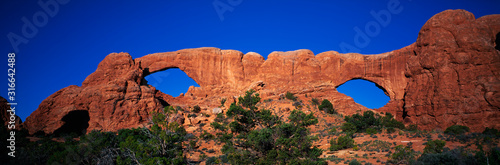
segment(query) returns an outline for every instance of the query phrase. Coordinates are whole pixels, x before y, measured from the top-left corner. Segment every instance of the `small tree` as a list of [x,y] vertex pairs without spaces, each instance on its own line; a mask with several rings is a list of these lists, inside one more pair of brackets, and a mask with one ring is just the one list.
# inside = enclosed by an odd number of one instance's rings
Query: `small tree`
[[380,126],[380,121],[377,117],[376,119],[374,112],[370,111],[366,111],[362,114],[364,115],[356,114],[355,114],[351,116],[345,116],[344,120],[349,123],[352,123],[356,128],[356,132],[361,133],[361,132],[365,132],[367,128],[372,127],[376,127]]
[[353,133],[357,132],[357,129],[355,125],[351,123],[347,122],[345,123],[343,123],[341,127],[343,133],[344,132],[349,133]]
[[256,105],[259,101],[260,103],[261,98],[260,98],[258,93],[254,93],[256,92],[252,89],[248,91],[247,91],[244,97],[239,97],[238,100],[238,104],[242,106],[242,107],[249,108],[251,110],[255,110],[257,109]]
[[385,127],[390,128],[394,128],[405,129],[405,125],[401,122],[398,121],[393,118],[394,117],[391,113],[387,112],[385,116],[381,118],[381,124]]
[[316,98],[312,98],[311,100],[311,104],[314,106],[316,106],[320,105],[319,100]]
[[407,146],[399,145],[395,147],[395,152],[393,153],[388,161],[388,163],[393,164],[410,164],[414,162],[417,154],[411,147]]
[[221,102],[221,106],[219,107],[221,107],[225,106],[225,102],[228,100],[226,98],[222,98],[220,104]]
[[442,153],[443,151],[444,145],[445,147],[446,142],[442,140],[430,140],[432,141],[428,141],[424,149],[424,154],[429,154]]
[[341,136],[336,140],[332,138],[330,142],[330,148],[328,148],[332,151],[336,151],[344,149],[351,148],[355,146],[354,141],[350,136]]
[[322,104],[318,106],[318,109],[321,110],[325,111],[325,112],[330,114],[334,114],[336,113],[335,109],[334,109],[332,104],[329,100],[325,99],[320,103]]
[[448,127],[444,132],[445,134],[454,135],[458,135],[463,134],[470,131],[469,127],[460,125],[455,125]]
[[285,98],[290,100],[294,101],[298,100],[297,99],[296,95],[295,97],[293,93],[289,92],[287,92],[285,96]]

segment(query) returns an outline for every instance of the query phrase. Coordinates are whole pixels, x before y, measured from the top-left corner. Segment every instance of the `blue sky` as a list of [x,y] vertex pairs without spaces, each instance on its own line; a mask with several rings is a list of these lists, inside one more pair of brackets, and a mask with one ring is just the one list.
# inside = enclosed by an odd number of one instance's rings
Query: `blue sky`
[[[273,51],[287,51],[301,49],[310,49],[316,54],[326,51],[335,50],[340,52],[357,51],[366,54],[380,53],[402,48],[414,42],[422,25],[433,15],[447,9],[465,9],[475,14],[476,18],[491,14],[499,14],[500,1],[468,1],[462,0],[444,1],[414,0],[348,1],[306,0],[301,1],[291,0],[275,0],[271,1],[257,0],[218,0],[196,1],[192,0],[172,1],[125,1],[111,0],[107,1],[41,0],[42,3],[58,3],[57,12],[47,12],[36,1],[20,0],[5,0],[0,3],[1,36],[0,43],[0,58],[5,62],[2,68],[5,72],[0,95],[7,98],[7,54],[16,50],[16,91],[17,113],[23,120],[37,108],[41,101],[58,90],[71,85],[81,85],[84,79],[95,70],[99,62],[108,54],[114,52],[128,52],[135,58],[153,53],[200,47],[214,47],[238,50],[244,52],[257,52],[265,57]],[[369,42],[362,43],[354,41],[356,34],[356,27],[363,29],[368,24],[376,20],[369,12],[373,11],[377,13],[388,9],[388,3],[397,3],[399,11],[391,14],[391,20],[372,35]],[[12,33],[25,39],[14,47],[7,37]],[[23,35],[24,19],[35,26],[36,33],[28,30]],[[181,79],[170,85],[176,87],[194,83]],[[179,76],[176,72],[157,76],[166,78]],[[342,43],[357,49],[344,49]],[[165,79],[157,86],[165,86]],[[49,6],[48,10],[55,10],[54,6]]]

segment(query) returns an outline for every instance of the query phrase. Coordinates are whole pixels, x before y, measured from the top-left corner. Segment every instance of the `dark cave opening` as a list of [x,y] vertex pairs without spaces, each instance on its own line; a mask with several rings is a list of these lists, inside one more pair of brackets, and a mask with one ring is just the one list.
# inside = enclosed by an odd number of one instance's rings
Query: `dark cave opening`
[[63,123],[65,124],[55,131],[54,130],[54,134],[57,136],[73,134],[73,133],[79,136],[85,134],[89,125],[89,119],[90,121],[89,112],[86,110],[76,110],[70,112],[62,118]]

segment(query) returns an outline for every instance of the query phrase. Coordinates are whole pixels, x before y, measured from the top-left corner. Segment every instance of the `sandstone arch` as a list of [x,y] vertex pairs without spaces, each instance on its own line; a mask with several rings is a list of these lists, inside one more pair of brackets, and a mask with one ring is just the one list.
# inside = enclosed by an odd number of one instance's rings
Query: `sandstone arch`
[[[298,94],[307,94],[313,97],[330,99],[338,111],[345,114],[352,114],[358,109],[367,110],[336,90],[336,86],[356,77],[371,81],[383,87],[391,99],[387,105],[376,110],[395,114],[397,120],[404,120],[408,124],[417,124],[420,129],[442,129],[455,124],[467,125],[473,130],[480,131],[486,127],[500,128],[500,53],[495,47],[496,36],[500,31],[500,15],[491,15],[475,19],[473,14],[463,10],[447,10],[434,16],[423,26],[415,43],[401,49],[376,55],[364,55],[353,53],[343,54],[333,51],[325,52],[315,55],[309,50],[270,53],[266,60],[257,53],[244,53],[234,50],[221,50],[217,48],[205,48],[187,49],[171,52],[151,54],[135,59],[126,53],[112,53],[101,62],[95,72],[88,76],[81,86],[69,86],[55,93],[42,102],[37,110],[29,116],[24,124],[31,134],[40,131],[52,133],[61,126],[60,122],[66,113],[75,110],[88,110],[90,117],[88,130],[97,129],[108,131],[115,131],[122,128],[138,127],[146,123],[150,114],[163,108],[162,100],[173,105],[202,105],[206,107],[215,107],[219,105],[219,98],[234,98],[249,89],[257,89],[263,99],[276,97],[288,91]],[[145,75],[177,66],[201,86],[190,88],[184,97],[173,97],[165,94],[143,82]]]

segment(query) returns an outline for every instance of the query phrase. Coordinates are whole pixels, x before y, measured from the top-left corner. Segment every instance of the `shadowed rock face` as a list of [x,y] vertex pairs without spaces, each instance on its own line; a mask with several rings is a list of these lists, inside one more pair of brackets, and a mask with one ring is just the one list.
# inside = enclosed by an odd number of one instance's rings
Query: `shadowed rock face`
[[[498,46],[497,36],[500,31],[500,15],[491,15],[477,19],[469,12],[462,10],[448,10],[433,16],[422,28],[416,43],[395,51],[376,55],[363,55],[354,53],[342,54],[334,51],[324,52],[315,56],[310,50],[300,50],[288,52],[274,52],[269,55],[267,60],[257,53],[244,53],[233,50],[222,50],[215,48],[203,48],[179,50],[175,52],[157,53],[134,59],[127,53],[112,53],[101,62],[95,72],[88,76],[81,86],[69,86],[55,93],[42,102],[37,110],[27,118],[25,125],[31,133],[40,131],[51,133],[65,125],[63,118],[73,111],[88,111],[89,118],[87,131],[95,129],[108,131],[141,126],[148,122],[151,113],[159,111],[167,104],[184,107],[199,105],[205,108],[219,107],[221,98],[228,98],[227,104],[234,102],[236,97],[251,89],[258,91],[263,99],[277,99],[280,95],[289,91],[301,97],[306,94],[311,97],[324,98],[331,100],[335,108],[341,113],[348,115],[369,109],[356,103],[350,98],[336,91],[336,87],[352,79],[363,79],[374,82],[382,88],[391,99],[389,103],[376,111],[394,113],[398,120],[411,124],[416,124],[423,129],[442,129],[455,124],[466,125],[477,131],[490,127],[500,128],[500,52],[494,47]],[[148,85],[144,77],[150,74],[171,68],[179,68],[198,83],[201,87],[192,87],[183,95],[175,97],[165,94]]]
[[[22,121],[21,120],[17,115],[11,116],[11,113],[7,111],[11,109],[10,105],[8,105],[8,101],[5,98],[1,97],[0,98],[0,121],[2,121],[4,122],[0,124],[2,124],[8,128],[9,124],[11,125],[15,125],[15,129],[21,129],[21,125]],[[11,120],[11,117],[12,117],[13,120]],[[13,121],[13,123],[9,123],[12,122]]]

